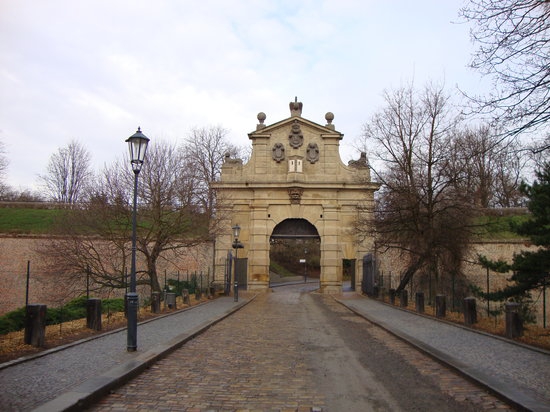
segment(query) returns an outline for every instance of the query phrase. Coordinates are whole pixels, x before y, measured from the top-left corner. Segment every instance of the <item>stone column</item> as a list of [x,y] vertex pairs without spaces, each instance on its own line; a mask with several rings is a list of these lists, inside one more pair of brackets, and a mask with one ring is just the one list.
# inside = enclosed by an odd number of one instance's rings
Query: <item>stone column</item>
[[404,289],[403,289],[400,294],[400,306],[403,307],[407,307],[408,305],[408,291]]
[[523,322],[520,315],[519,310],[519,303],[511,302],[505,303],[506,327],[506,337],[511,339],[516,338],[522,336],[523,332]]
[[424,292],[419,291],[421,292],[416,292],[415,298],[415,302],[416,310],[418,313],[424,313],[425,309],[425,301]]
[[469,326],[474,324],[477,323],[477,316],[476,301],[474,297],[468,297],[464,299],[464,323]]
[[436,307],[436,317],[441,318],[445,317],[446,313],[446,296],[444,295],[436,295],[435,299]]
[[43,347],[45,342],[45,336],[46,318],[47,306],[45,305],[35,304],[26,306],[25,328],[24,339],[24,343],[37,347]]
[[[172,292],[168,292],[170,293],[166,293],[166,304],[168,308],[172,310],[175,309],[176,309],[176,294]],[[199,290],[199,296],[200,294],[200,290],[197,286],[197,290]]]
[[87,307],[87,328],[98,331],[102,331],[102,317],[101,319],[102,310],[101,299],[88,299],[86,309]]
[[391,288],[390,290],[389,288],[389,294],[390,304],[394,305],[395,303],[395,299],[396,293],[395,289]]

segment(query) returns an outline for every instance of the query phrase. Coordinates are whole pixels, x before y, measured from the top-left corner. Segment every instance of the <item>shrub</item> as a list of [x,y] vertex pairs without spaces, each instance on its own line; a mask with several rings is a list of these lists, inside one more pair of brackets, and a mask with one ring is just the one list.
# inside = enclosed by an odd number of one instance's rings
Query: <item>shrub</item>
[[[58,308],[48,308],[46,314],[46,325],[52,325],[78,319],[85,318],[87,314],[86,309],[87,299],[85,296],[81,296]],[[26,310],[24,306],[0,317],[0,334],[5,334],[10,332],[22,330],[25,326],[25,316]],[[114,299],[106,299],[102,300],[102,313],[113,312],[120,312],[124,311],[124,298],[116,298]]]
[[21,330],[24,326],[26,307],[22,307],[10,312],[9,312],[2,316],[0,316],[0,334],[6,334],[10,332]]

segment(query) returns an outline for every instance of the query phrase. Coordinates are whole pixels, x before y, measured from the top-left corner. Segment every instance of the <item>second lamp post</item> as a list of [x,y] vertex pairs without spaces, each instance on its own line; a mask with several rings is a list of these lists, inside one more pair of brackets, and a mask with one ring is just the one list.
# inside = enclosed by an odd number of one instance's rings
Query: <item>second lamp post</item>
[[234,240],[232,246],[235,250],[235,254],[234,277],[234,301],[238,303],[238,279],[237,270],[238,250],[239,248],[243,248],[245,246],[237,240],[239,239],[241,227],[238,224],[232,227]]

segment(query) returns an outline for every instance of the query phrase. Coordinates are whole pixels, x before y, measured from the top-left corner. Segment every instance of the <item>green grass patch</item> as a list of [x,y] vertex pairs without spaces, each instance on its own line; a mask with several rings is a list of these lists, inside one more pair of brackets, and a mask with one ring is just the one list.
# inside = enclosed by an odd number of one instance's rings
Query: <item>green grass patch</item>
[[63,210],[57,209],[41,209],[19,208],[0,208],[0,233],[44,234],[51,233],[53,229],[54,223],[59,216],[63,213]]
[[487,240],[510,239],[518,239],[523,238],[515,232],[515,228],[530,219],[530,215],[526,214],[522,215],[498,216],[485,216],[479,217],[476,221],[476,228],[477,232],[482,238]]

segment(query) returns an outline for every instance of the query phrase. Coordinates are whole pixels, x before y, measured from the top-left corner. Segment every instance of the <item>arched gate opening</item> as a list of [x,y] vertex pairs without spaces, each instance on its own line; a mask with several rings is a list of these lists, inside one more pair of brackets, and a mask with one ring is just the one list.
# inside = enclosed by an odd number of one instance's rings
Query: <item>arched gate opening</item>
[[320,237],[316,227],[305,219],[297,218],[290,218],[284,220],[275,227],[270,237],[269,272],[269,282],[270,286],[291,282],[318,282],[320,277],[320,264],[321,258]]

